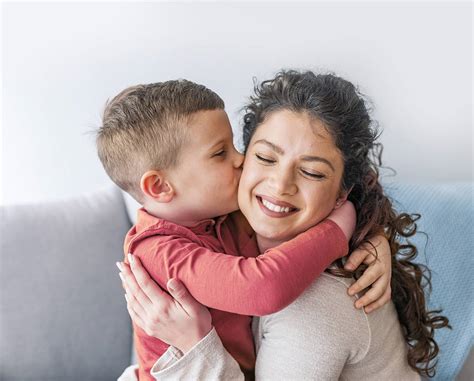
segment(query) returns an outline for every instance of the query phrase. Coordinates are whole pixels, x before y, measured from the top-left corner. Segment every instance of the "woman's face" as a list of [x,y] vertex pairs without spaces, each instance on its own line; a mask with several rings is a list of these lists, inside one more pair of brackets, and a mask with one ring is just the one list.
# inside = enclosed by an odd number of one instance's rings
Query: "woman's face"
[[257,129],[248,147],[238,193],[239,206],[257,235],[260,249],[265,249],[290,239],[321,221],[332,211],[340,194],[340,186],[343,173],[343,159],[332,138],[320,122],[304,113],[297,113],[286,110],[272,112]]

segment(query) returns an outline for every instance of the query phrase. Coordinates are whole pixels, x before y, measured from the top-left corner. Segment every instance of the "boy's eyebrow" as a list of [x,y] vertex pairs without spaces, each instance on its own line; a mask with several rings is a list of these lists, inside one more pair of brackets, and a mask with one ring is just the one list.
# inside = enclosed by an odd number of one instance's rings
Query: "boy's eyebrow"
[[[321,162],[326,164],[331,168],[333,172],[335,172],[335,168],[334,167],[329,160],[319,156],[315,156],[305,155],[300,158],[302,161],[313,162]],[[281,155],[285,154],[284,153],[284,149],[264,139],[259,139],[261,140],[257,140],[254,144],[260,143],[268,146],[272,149],[277,153]]]
[[209,150],[211,150],[220,145],[224,143],[225,143],[225,139],[220,139],[220,140],[210,146],[209,145]]

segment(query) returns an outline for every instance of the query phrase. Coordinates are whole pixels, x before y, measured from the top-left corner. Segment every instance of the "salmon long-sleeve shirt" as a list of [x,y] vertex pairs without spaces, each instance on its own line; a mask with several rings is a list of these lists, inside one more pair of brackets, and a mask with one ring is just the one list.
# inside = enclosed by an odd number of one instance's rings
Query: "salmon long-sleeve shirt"
[[[186,227],[155,217],[142,208],[137,211],[137,222],[126,235],[124,246],[125,255],[130,252],[138,256],[151,277],[165,290],[169,278],[179,278],[196,300],[210,308],[213,324],[225,347],[236,360],[246,374],[251,374],[255,365],[255,352],[251,328],[251,316],[262,316],[277,312],[293,302],[334,260],[347,254],[348,246],[346,237],[337,224],[330,220],[326,220],[291,240],[259,255],[256,239],[240,229],[235,221],[227,216],[204,220],[191,227]],[[138,326],[134,326],[134,337],[139,366],[139,380],[155,380],[150,374],[151,367],[169,346],[160,340],[149,336]]]

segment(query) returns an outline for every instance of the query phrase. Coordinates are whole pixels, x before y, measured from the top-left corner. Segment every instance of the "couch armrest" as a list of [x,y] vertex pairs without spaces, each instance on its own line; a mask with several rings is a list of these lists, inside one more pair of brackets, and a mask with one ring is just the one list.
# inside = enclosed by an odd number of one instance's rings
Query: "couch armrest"
[[49,203],[1,207],[0,293],[0,379],[5,380],[115,380],[129,363],[132,337],[131,327],[115,262],[123,258],[123,238],[130,226],[121,193],[115,188],[110,188],[76,198]]

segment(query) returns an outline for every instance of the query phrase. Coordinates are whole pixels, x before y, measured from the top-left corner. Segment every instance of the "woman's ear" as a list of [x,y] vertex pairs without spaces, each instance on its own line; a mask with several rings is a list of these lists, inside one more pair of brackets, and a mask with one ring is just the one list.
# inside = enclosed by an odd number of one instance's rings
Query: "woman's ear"
[[343,195],[340,195],[336,201],[334,208],[335,209],[337,209],[344,204],[344,203],[347,199],[347,194]]
[[146,196],[151,198],[155,201],[162,203],[166,203],[170,202],[173,198],[175,194],[173,187],[161,171],[152,170],[146,172],[142,177],[140,183],[140,187],[142,191]]
[[336,201],[336,203],[334,209],[336,209],[343,205],[346,200],[347,202],[347,199],[349,195],[353,188],[353,186],[351,186],[348,191],[344,190],[341,190],[338,198]]

